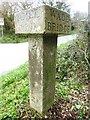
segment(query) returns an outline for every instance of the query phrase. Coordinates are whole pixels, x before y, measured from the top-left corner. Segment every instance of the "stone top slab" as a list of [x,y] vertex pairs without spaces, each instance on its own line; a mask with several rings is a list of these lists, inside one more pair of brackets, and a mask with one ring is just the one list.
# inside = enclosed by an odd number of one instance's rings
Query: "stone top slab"
[[62,33],[66,34],[67,33],[70,31],[70,26],[71,22],[70,19],[70,15],[67,13],[55,8],[45,5],[41,6],[36,8],[25,10],[21,12],[15,14],[14,18],[15,24],[15,33],[24,34],[58,34]]

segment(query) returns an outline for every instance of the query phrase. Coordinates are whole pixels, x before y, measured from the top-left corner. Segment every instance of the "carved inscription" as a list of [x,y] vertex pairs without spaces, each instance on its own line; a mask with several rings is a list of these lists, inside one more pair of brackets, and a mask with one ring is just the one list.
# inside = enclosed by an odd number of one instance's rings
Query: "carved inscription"
[[45,9],[46,11],[45,17],[46,15],[45,19],[46,18],[45,20],[46,24],[45,25],[48,32],[59,33],[65,33],[70,31],[70,15],[57,9],[51,7],[50,9],[47,5]]
[[65,21],[69,21],[70,19],[70,15],[57,9],[53,8],[48,9],[49,8],[46,8],[50,11],[50,16],[55,19],[58,20]]
[[31,96],[31,100],[33,103],[37,103],[38,101],[39,100],[35,98],[37,97]]
[[47,27],[48,25],[47,29],[50,31],[65,32],[67,32],[68,31],[69,33],[70,27],[69,25],[58,24],[58,23],[47,22]]
[[43,34],[44,33],[52,33],[57,34],[62,33],[66,33],[70,31],[70,15],[67,13],[59,10],[55,8],[53,8],[49,6],[43,5],[45,6],[38,7],[31,10],[26,10],[22,12],[16,14],[15,17],[15,28],[16,33],[30,33],[32,34],[37,33],[35,34],[39,33]]

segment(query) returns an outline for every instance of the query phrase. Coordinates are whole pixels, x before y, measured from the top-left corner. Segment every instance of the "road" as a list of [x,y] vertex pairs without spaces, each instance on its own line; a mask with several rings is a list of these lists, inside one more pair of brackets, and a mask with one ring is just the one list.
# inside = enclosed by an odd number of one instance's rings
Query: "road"
[[76,38],[78,36],[75,34],[71,35],[70,35],[59,37],[58,38],[58,45],[59,45],[68,41]]
[[[26,62],[28,59],[28,44],[27,42],[25,43],[10,44],[0,44],[0,76],[18,67],[22,64]],[[61,45],[59,44],[64,43],[68,41],[76,38],[76,35],[67,35],[69,36],[58,37],[58,45]]]
[[26,61],[28,60],[28,43],[21,43],[17,44],[0,44],[0,75],[4,74],[9,71],[16,68],[22,64]]

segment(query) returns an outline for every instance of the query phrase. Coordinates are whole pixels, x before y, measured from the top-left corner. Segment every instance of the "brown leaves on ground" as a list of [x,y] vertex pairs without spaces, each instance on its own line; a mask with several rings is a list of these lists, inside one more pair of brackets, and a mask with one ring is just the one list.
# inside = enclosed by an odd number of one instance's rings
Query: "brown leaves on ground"
[[[21,120],[27,120],[25,119],[30,120],[77,120],[77,116],[78,116],[77,112],[74,108],[73,106],[73,108],[69,105],[71,104],[69,100],[68,99],[64,100],[66,99],[61,99],[57,102],[55,102],[52,108],[48,110],[47,114],[42,118],[43,117],[31,117],[33,116],[29,114],[29,116],[23,116]],[[84,119],[82,120],[89,120],[89,116],[90,117],[88,113],[88,111],[85,116],[82,116],[84,117],[80,120]]]
[[[23,112],[21,119],[22,120],[27,120],[25,119],[30,120],[80,120],[78,119],[83,120],[89,120],[90,116],[90,114],[87,112],[89,111],[88,108],[89,110],[88,105],[88,101],[87,94],[88,89],[89,88],[85,87],[80,90],[74,90],[74,92],[70,94],[65,96],[66,97],[62,97],[56,101],[55,102],[52,107],[53,108],[50,108],[44,117],[42,117],[36,112],[30,109],[27,110]],[[28,105],[29,104],[27,104],[26,109]]]

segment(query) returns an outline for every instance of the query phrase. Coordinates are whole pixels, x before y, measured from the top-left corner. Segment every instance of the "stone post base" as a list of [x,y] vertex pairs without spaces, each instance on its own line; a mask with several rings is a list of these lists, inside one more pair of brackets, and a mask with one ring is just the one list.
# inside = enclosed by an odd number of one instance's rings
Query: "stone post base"
[[44,35],[37,35],[33,34],[35,35],[31,35],[29,43],[29,54],[30,70],[30,106],[36,110],[40,113],[43,114],[50,108],[54,101],[55,89],[55,80],[56,64],[56,57],[57,51],[56,53],[57,45],[57,35],[53,34]]

